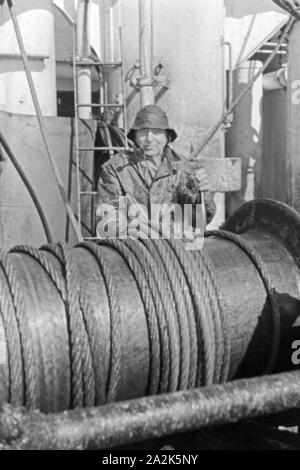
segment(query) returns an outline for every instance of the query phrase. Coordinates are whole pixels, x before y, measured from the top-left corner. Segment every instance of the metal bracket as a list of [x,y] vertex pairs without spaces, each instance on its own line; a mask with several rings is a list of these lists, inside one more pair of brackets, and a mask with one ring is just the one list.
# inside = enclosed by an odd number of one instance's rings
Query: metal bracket
[[[130,86],[138,90],[145,86],[154,87],[166,88],[166,89],[170,88],[170,80],[166,75],[161,73],[164,67],[160,62],[156,67],[154,71],[154,75],[147,77],[139,76],[131,78],[130,82]],[[134,66],[135,69],[140,69],[138,63],[135,63]]]

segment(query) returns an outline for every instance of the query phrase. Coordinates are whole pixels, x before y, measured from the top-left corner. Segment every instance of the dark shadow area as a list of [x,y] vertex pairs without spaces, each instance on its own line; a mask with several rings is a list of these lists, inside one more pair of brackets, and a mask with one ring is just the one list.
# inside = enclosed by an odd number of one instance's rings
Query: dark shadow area
[[[292,357],[294,350],[291,346],[295,340],[300,340],[300,300],[287,294],[282,294],[274,292],[274,301],[278,306],[280,313],[280,342],[278,355],[275,368],[272,373],[277,373],[286,371],[297,370],[300,366],[293,364]],[[254,333],[244,358],[240,365],[238,370],[233,379],[246,378],[263,375],[270,355],[273,337],[272,336],[273,320],[269,302],[267,299],[265,304]]]

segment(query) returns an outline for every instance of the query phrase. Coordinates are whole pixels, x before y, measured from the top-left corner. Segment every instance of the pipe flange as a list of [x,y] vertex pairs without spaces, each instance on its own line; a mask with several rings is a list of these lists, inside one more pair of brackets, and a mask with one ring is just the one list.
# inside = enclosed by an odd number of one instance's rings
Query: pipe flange
[[244,204],[234,211],[222,228],[237,234],[242,234],[253,229],[260,229],[271,234],[278,239],[286,247],[293,257],[298,267],[300,268],[300,217],[299,213],[286,204],[270,199],[265,198],[263,199],[255,199]]

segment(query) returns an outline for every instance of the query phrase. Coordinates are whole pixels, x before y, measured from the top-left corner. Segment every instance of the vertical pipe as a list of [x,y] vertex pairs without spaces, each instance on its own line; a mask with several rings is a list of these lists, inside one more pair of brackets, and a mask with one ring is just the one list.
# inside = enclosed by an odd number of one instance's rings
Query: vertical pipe
[[[226,145],[226,156],[240,158],[242,165],[242,181],[241,190],[226,194],[226,211],[228,216],[244,202],[255,197],[255,191],[259,184],[261,160],[261,106],[263,94],[262,74],[255,82],[252,87],[235,109],[233,114],[234,118],[232,124],[225,137]],[[233,99],[235,99],[248,85],[253,76],[258,72],[262,65],[260,61],[249,60],[242,63],[238,69],[233,73]],[[254,181],[254,164],[255,166],[256,181]]]
[[290,34],[289,41],[288,79],[288,107],[287,138],[287,166],[288,182],[286,186],[286,202],[298,211],[300,211],[300,160],[299,156],[300,152],[300,141],[299,137],[300,127],[300,23],[296,22]]
[[[90,20],[91,4],[89,0],[79,0],[77,8],[77,20],[76,37],[77,55],[81,60],[88,60],[90,55]],[[78,104],[91,103],[92,92],[91,73],[91,66],[80,66],[77,70],[78,98]],[[91,107],[83,107],[78,109],[78,117],[81,119],[87,119],[91,117]]]
[[152,28],[153,19],[152,10],[152,0],[139,0],[139,28],[140,50],[140,69],[142,80],[147,84],[145,85],[141,84],[140,91],[140,103],[141,107],[154,103],[154,98],[153,87],[149,85],[152,79],[152,41],[153,43]]

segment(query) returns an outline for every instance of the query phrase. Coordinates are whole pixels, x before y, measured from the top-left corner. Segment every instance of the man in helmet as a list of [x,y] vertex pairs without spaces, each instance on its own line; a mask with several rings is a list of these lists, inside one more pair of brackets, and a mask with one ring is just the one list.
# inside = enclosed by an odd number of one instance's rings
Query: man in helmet
[[198,168],[196,172],[190,169],[188,161],[174,151],[169,144],[177,138],[175,130],[170,127],[166,113],[158,105],[147,105],[138,112],[133,125],[128,134],[128,138],[135,143],[135,150],[128,152],[120,152],[107,161],[102,168],[98,183],[98,199],[96,215],[98,220],[97,233],[101,236],[101,220],[103,216],[103,209],[110,205],[118,211],[120,207],[120,201],[126,199],[126,218],[131,205],[137,204],[149,211],[153,205],[165,205],[177,203],[182,204],[199,204],[204,194],[207,223],[211,221],[216,211],[207,176],[204,168]]

